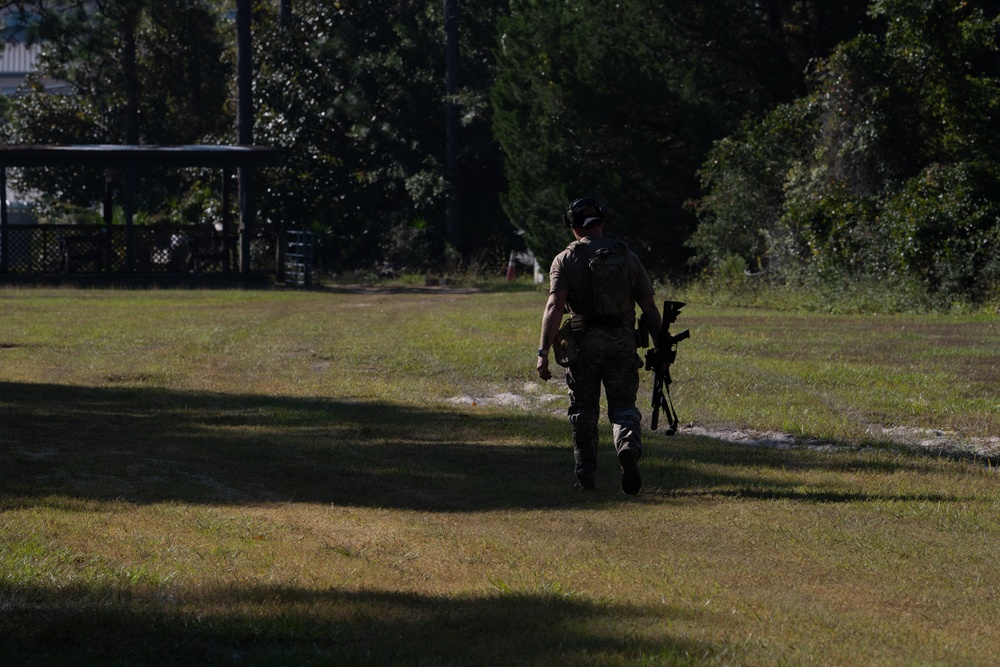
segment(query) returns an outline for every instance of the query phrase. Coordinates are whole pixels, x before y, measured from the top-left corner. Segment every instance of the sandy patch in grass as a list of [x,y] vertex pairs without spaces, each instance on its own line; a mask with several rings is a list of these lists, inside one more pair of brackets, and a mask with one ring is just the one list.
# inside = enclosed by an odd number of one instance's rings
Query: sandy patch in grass
[[[888,427],[872,423],[867,428],[867,435],[878,442],[932,454],[993,459],[1000,457],[1000,437],[968,437],[954,431],[902,426]],[[680,426],[677,434],[709,437],[723,442],[752,446],[780,448],[807,448],[822,451],[831,451],[842,445],[814,438],[804,438],[788,433],[738,428],[709,428],[690,424]],[[494,389],[496,393],[455,396],[445,401],[454,405],[512,407],[532,411],[542,409],[562,414],[565,410],[567,396],[563,393],[552,393],[536,382],[523,383],[521,393]]]
[[[483,393],[458,396],[447,399],[446,402],[455,405],[512,407],[521,408],[529,411],[541,407],[552,406],[554,402],[567,400],[565,393],[554,394],[547,391],[537,383],[527,382],[522,385],[521,393],[499,391],[495,387]],[[489,393],[493,390],[497,393]]]
[[965,437],[956,432],[933,429],[908,427],[902,426],[889,428],[873,425],[870,429],[879,432],[894,443],[901,444],[935,453],[969,454],[984,457],[995,457],[1000,456],[1000,437]]
[[[912,449],[935,454],[970,455],[990,458],[1000,456],[1000,437],[965,437],[955,432],[913,427],[886,427],[872,424],[868,428],[868,434],[891,445],[900,445]],[[819,450],[833,450],[837,445],[817,439],[800,438],[791,434],[771,431],[757,431],[749,429],[712,429],[690,425],[679,428],[679,433],[709,437],[726,442],[754,446],[781,448],[807,448]]]

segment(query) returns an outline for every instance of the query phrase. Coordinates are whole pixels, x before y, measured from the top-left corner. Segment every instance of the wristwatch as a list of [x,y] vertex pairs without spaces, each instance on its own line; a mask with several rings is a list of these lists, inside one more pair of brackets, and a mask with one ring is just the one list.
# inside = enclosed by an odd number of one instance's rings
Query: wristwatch
[[548,356],[549,350],[545,348],[539,348],[538,351],[538,356],[543,357]]

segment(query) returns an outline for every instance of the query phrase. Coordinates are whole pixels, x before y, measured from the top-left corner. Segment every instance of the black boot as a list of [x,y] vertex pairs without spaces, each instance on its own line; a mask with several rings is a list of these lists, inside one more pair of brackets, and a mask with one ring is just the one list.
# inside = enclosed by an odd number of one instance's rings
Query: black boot
[[630,495],[637,495],[641,487],[641,478],[637,463],[636,454],[630,449],[623,449],[619,452],[618,457],[622,470],[622,478],[621,482],[623,493]]

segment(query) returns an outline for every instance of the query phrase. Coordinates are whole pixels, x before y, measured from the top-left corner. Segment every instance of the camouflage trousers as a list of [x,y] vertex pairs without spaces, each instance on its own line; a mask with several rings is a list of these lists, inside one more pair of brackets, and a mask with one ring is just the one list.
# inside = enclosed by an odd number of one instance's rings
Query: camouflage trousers
[[620,325],[611,327],[590,327],[576,338],[579,354],[566,373],[570,402],[568,412],[572,428],[576,477],[581,485],[594,485],[597,466],[598,429],[601,386],[604,385],[616,453],[628,447],[639,459],[642,451],[640,427],[641,414],[636,406],[641,361],[637,353],[631,326]]

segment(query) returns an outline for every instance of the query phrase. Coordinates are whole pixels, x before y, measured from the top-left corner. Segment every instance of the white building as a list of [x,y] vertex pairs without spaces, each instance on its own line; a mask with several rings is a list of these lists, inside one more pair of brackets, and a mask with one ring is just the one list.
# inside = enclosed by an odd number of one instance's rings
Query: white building
[[[15,94],[29,74],[36,71],[42,48],[39,44],[29,46],[24,43],[25,31],[16,12],[9,9],[5,15],[0,14],[2,24],[4,47],[0,53],[0,94],[11,96]],[[43,75],[41,81],[47,92],[68,92],[69,87],[66,83]]]
[[[0,54],[0,94],[9,96],[15,94],[19,86],[23,84],[28,74],[36,70],[38,57],[42,47],[38,45],[29,46],[19,43],[7,43]],[[42,82],[48,92],[64,92],[66,88],[66,83],[43,76]]]

